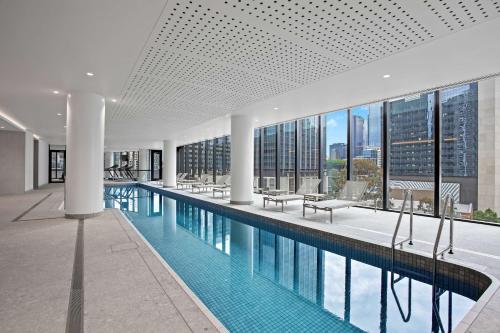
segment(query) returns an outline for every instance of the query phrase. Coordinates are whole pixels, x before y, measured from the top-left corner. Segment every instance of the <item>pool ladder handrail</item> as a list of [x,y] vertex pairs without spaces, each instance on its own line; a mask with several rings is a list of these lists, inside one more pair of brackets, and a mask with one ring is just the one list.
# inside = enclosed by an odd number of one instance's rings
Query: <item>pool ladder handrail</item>
[[[449,254],[453,254],[454,222],[454,198],[449,194],[445,197],[445,201],[442,210],[441,218],[436,237],[433,250],[433,267],[432,276],[433,298],[433,310],[435,315],[441,332],[444,332],[443,324],[439,315],[439,311],[436,304],[437,300],[441,295],[440,290],[436,285],[437,279],[437,267],[438,257],[441,255],[442,258],[444,258],[444,254],[447,250]],[[446,219],[446,213],[448,209],[449,215],[450,226],[449,237],[449,244],[443,249],[439,251],[438,250],[444,223]],[[450,327],[448,330],[450,331]]]
[[[395,247],[399,245],[402,249],[404,242],[408,242],[409,245],[413,245],[413,209],[414,205],[413,194],[411,190],[405,190],[404,198],[402,206],[396,226],[393,235],[391,243],[392,252],[391,253],[391,260],[392,266],[394,265],[395,251]],[[397,237],[399,230],[406,208],[406,203],[409,196],[410,200],[410,219],[409,232],[409,236],[403,240],[396,242]]]
[[[442,211],[441,218],[436,237],[434,244],[433,253],[433,257],[434,265],[436,265],[437,260],[438,256],[444,257],[444,252],[448,251],[449,254],[453,254],[453,249],[454,227],[454,199],[448,194],[445,199],[444,205]],[[438,252],[439,245],[444,224],[446,217],[446,213],[449,205],[449,219],[450,223],[449,240],[449,244],[445,248]]]
[[408,277],[408,286],[407,307],[407,311],[408,309],[406,316],[405,315],[396,292],[395,288],[395,284],[399,282],[405,278],[405,277],[401,275],[397,278],[395,280],[394,276],[394,272],[392,269],[391,274],[391,290],[393,294],[397,306],[403,321],[408,323],[411,317],[412,306],[411,308],[412,300],[412,279]]

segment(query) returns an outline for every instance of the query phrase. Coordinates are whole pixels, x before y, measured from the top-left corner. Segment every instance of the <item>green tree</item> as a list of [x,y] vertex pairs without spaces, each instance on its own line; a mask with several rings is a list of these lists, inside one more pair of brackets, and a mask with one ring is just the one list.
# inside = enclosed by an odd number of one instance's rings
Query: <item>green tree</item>
[[496,212],[489,208],[483,211],[479,210],[478,210],[473,213],[473,218],[477,220],[492,222],[500,222],[500,218],[498,216]]

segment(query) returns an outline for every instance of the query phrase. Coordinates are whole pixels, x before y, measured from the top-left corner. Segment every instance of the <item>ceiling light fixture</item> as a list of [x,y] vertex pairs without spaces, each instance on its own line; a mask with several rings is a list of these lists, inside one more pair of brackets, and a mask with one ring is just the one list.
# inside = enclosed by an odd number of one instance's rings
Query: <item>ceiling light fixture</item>
[[279,108],[278,107],[274,107],[273,110],[278,110]]
[[94,73],[90,72],[86,72],[86,75],[90,77],[94,76]]
[[58,90],[54,90],[53,93],[53,94],[57,94],[56,95],[60,93]]
[[113,99],[115,98],[111,99],[111,102],[116,103],[117,101],[117,99]]
[[386,75],[383,75],[383,78],[387,79],[385,78],[389,78],[392,76],[388,74],[384,74]]
[[6,127],[4,126],[0,126],[0,129],[4,129]]
[[57,116],[62,116],[62,113],[57,113]]

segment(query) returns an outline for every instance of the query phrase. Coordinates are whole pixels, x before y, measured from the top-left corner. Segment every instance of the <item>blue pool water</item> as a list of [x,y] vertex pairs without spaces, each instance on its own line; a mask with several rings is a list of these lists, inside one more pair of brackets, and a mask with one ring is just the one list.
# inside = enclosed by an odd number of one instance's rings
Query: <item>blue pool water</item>
[[[391,271],[366,262],[377,262],[371,258],[355,260],[351,257],[328,250],[314,239],[289,236],[290,232],[269,228],[263,223],[230,218],[189,202],[172,198],[138,187],[106,187],[104,205],[121,209],[139,231],[198,297],[225,326],[230,332],[439,332],[439,327],[432,311],[432,286],[418,279],[418,273],[407,272],[411,278],[395,274],[394,293],[391,288]],[[446,332],[457,324],[474,304],[474,300],[442,288],[439,299],[439,316]]]

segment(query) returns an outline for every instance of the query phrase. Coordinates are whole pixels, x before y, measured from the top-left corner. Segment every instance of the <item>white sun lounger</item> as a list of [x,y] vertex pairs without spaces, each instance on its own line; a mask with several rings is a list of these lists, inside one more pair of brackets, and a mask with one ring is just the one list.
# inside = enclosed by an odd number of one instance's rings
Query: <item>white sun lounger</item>
[[215,198],[215,193],[221,193],[221,198],[224,199],[224,195],[226,194],[230,194],[231,190],[232,189],[228,186],[226,187],[217,187],[212,189],[213,193],[213,197]]
[[219,178],[215,184],[210,183],[202,184],[194,184],[192,187],[192,191],[194,194],[194,189],[198,189],[198,193],[205,192],[209,191],[210,189],[217,188],[227,187],[230,183],[230,175],[224,175]]
[[286,204],[290,201],[303,200],[305,196],[310,195],[317,192],[318,187],[321,182],[321,179],[314,179],[309,183],[305,183],[298,189],[296,194],[272,195],[267,195],[263,196],[263,208],[267,207],[266,206],[266,202],[275,202],[276,204],[281,203],[281,211],[284,212],[284,204]]
[[363,181],[347,181],[339,195],[339,199],[325,200],[324,201],[308,202],[304,201],[303,206],[303,217],[305,217],[305,212],[306,208],[312,208],[315,212],[318,210],[330,211],[330,222],[333,223],[333,210],[337,209],[346,208],[357,205],[363,198],[368,186],[368,183]]

